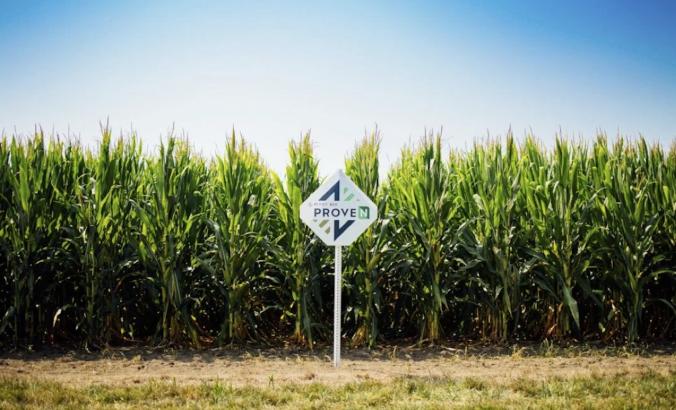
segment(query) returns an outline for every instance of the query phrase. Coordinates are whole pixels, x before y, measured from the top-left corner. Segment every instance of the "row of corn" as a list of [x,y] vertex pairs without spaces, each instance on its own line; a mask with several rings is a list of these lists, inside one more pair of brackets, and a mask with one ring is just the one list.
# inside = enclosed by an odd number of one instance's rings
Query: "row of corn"
[[[269,169],[254,147],[234,135],[227,139],[225,152],[209,160],[192,152],[187,141],[169,136],[156,153],[144,153],[136,136],[116,139],[105,128],[95,150],[38,133],[28,138],[4,136],[0,139],[0,346],[27,346],[53,343],[92,347],[131,343],[192,346],[250,342],[275,343],[290,341],[308,346],[331,339],[333,254],[300,222],[299,205],[322,182],[309,134],[289,144],[289,161],[282,179]],[[602,135],[588,145],[560,138],[548,149],[533,138],[476,143],[470,150],[443,152],[440,136],[424,135],[417,144],[405,148],[386,176],[379,175],[380,138],[375,132],[363,138],[345,160],[345,171],[378,206],[380,218],[344,253],[343,336],[353,345],[375,346],[378,342],[406,338],[432,343],[447,340],[483,340],[496,342],[550,339],[619,341],[674,340],[676,335],[676,149],[650,145],[645,140],[608,142]]]

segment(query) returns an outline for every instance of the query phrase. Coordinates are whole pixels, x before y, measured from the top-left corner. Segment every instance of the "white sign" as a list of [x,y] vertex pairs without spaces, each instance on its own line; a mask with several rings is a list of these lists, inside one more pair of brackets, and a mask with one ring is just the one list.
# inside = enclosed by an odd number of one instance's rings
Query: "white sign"
[[300,211],[301,220],[313,230],[322,240],[326,245],[339,246],[349,245],[377,219],[377,206],[340,170],[326,180],[315,192],[311,194],[301,206]]
[[340,361],[341,321],[341,298],[342,246],[350,244],[377,219],[377,206],[340,170],[329,178],[301,205],[300,212],[301,220],[306,224],[328,245],[335,246],[334,306],[334,344],[333,349],[334,367],[339,367]]

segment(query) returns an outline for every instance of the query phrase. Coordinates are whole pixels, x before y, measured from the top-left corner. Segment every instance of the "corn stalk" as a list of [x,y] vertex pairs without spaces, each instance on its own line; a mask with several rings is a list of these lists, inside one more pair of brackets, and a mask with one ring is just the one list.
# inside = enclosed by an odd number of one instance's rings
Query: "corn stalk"
[[451,188],[451,175],[447,166],[442,159],[440,136],[426,135],[416,150],[405,149],[402,153],[401,162],[391,171],[389,179],[387,208],[393,215],[396,234],[394,240],[398,248],[402,250],[401,275],[410,287],[406,291],[412,299],[412,314],[418,324],[420,340],[437,341],[442,335],[440,321],[441,315],[448,306],[447,298],[450,269],[450,251],[455,235],[454,220],[456,209]]
[[608,253],[606,262],[608,278],[613,289],[611,302],[614,307],[618,307],[626,323],[626,338],[631,344],[638,339],[642,315],[645,305],[645,289],[647,284],[665,274],[673,274],[673,269],[660,268],[661,263],[668,258],[668,254],[659,253],[655,242],[657,229],[661,221],[660,209],[651,206],[652,199],[650,193],[654,188],[655,181],[642,171],[637,161],[647,154],[647,149],[638,154],[633,146],[625,146],[624,141],[619,140],[610,154],[604,138],[600,138],[595,145],[595,159],[596,182],[603,191],[603,196],[597,201],[598,219],[603,222],[604,239],[607,246]]
[[310,134],[305,134],[300,140],[289,144],[290,163],[286,169],[286,184],[284,185],[279,178],[275,178],[276,204],[275,215],[279,222],[280,237],[276,241],[271,263],[285,276],[285,288],[290,294],[290,301],[285,309],[283,317],[293,317],[294,323],[293,340],[299,343],[306,343],[312,348],[314,341],[313,330],[316,326],[322,302],[321,295],[320,277],[322,272],[321,255],[323,248],[320,241],[300,219],[300,206],[305,199],[319,187],[318,162],[314,159]]
[[[347,310],[354,318],[356,329],[352,337],[352,344],[356,346],[367,344],[371,349],[375,346],[379,333],[378,318],[383,307],[383,296],[384,274],[391,268],[396,256],[391,244],[391,236],[388,230],[390,220],[385,216],[375,222],[349,247],[345,265],[346,279],[348,283],[348,295],[351,302]],[[387,198],[381,194],[379,187],[379,162],[378,157],[381,140],[376,129],[359,143],[350,157],[346,159],[346,173],[364,193],[378,204],[379,214],[384,215]]]
[[135,205],[141,222],[136,234],[138,238],[137,251],[155,285],[160,291],[159,305],[161,318],[158,325],[164,343],[180,343],[185,340],[190,340],[194,345],[198,345],[198,334],[194,317],[190,311],[191,300],[188,295],[190,289],[196,248],[203,234],[202,215],[204,204],[202,189],[205,185],[206,169],[204,162],[191,155],[188,144],[170,136],[166,144],[161,143],[159,159],[148,162],[144,185],[145,190],[143,200]]
[[252,312],[258,298],[254,292],[257,283],[265,278],[263,266],[273,236],[270,231],[270,213],[272,209],[274,188],[270,174],[260,159],[258,153],[242,140],[237,141],[234,133],[228,140],[224,157],[217,157],[211,177],[212,187],[210,197],[210,218],[208,222],[211,233],[208,242],[211,248],[210,269],[220,275],[225,302],[225,318],[220,336],[220,340],[242,341],[256,325],[256,318]]
[[518,151],[515,143],[511,137],[507,139],[504,153],[500,144],[493,144],[486,148],[476,145],[460,171],[460,181],[458,185],[465,223],[461,232],[461,243],[468,256],[462,261],[463,266],[462,270],[469,273],[468,282],[473,283],[477,286],[477,296],[481,298],[478,303],[478,322],[483,336],[495,341],[504,341],[510,336],[520,320],[522,288],[533,262],[523,259],[522,248],[519,238],[519,210],[517,206],[520,176],[518,166]]
[[596,195],[589,190],[586,173],[587,153],[582,148],[572,149],[567,141],[557,139],[552,159],[545,156],[544,151],[530,138],[524,146],[524,156],[521,167],[524,171],[522,179],[525,207],[528,212],[530,251],[537,261],[534,282],[550,299],[545,335],[555,335],[560,338],[569,336],[573,329],[580,332],[580,319],[579,304],[574,295],[579,293],[599,303],[593,292],[589,274],[594,262],[598,260],[598,240],[599,228],[593,224],[592,209]]

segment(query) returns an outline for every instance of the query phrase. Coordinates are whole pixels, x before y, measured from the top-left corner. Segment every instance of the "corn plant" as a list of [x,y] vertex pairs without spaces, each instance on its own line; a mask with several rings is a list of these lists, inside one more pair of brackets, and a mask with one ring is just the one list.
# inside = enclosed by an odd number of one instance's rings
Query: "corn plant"
[[285,288],[290,294],[290,301],[285,308],[283,317],[293,317],[294,323],[293,340],[299,343],[307,343],[311,348],[314,342],[313,331],[317,324],[321,309],[321,284],[322,264],[321,260],[322,246],[320,241],[300,219],[300,206],[305,199],[319,187],[318,163],[314,158],[310,135],[306,134],[298,141],[289,143],[290,164],[286,168],[286,184],[282,184],[280,178],[275,178],[276,194],[276,207],[274,215],[278,218],[281,235],[276,241],[276,245],[271,262],[285,277]]
[[447,296],[450,264],[449,252],[456,231],[454,221],[456,210],[453,193],[450,189],[452,183],[449,170],[442,159],[440,136],[433,137],[429,134],[422,141],[419,147],[413,150],[409,149],[403,151],[401,161],[390,174],[388,189],[389,193],[387,208],[396,216],[394,220],[396,236],[393,238],[398,248],[404,249],[401,278],[406,281],[405,286],[413,304],[411,314],[418,323],[420,340],[437,341],[441,336],[440,316],[448,306]]
[[140,150],[134,137],[127,142],[121,139],[113,144],[110,129],[106,126],[102,131],[102,139],[96,154],[88,152],[85,162],[77,172],[75,184],[70,201],[76,208],[76,229],[71,229],[70,242],[79,261],[78,268],[83,274],[81,285],[85,292],[85,301],[82,314],[87,344],[91,346],[108,343],[113,333],[121,336],[124,332],[120,317],[119,307],[116,301],[116,292],[125,278],[125,267],[133,257],[129,252],[130,234],[136,222],[131,200],[136,198],[138,179],[140,172]]
[[462,261],[462,271],[469,273],[468,281],[477,285],[478,305],[478,320],[482,335],[491,339],[501,341],[506,340],[518,325],[523,284],[527,280],[525,276],[532,266],[533,261],[524,259],[522,245],[519,239],[519,210],[517,206],[519,188],[518,150],[513,139],[508,137],[504,151],[500,144],[493,144],[486,148],[476,145],[463,165],[458,186],[462,205],[462,212],[466,222],[461,233],[461,244],[467,255]]
[[40,329],[39,317],[41,313],[37,307],[36,288],[40,279],[38,268],[39,255],[47,242],[51,232],[48,210],[53,200],[53,192],[51,184],[52,173],[56,170],[49,160],[49,153],[45,146],[42,132],[37,132],[32,140],[25,144],[16,139],[11,142],[8,166],[9,185],[11,189],[11,204],[6,216],[6,229],[9,246],[8,259],[8,267],[12,291],[12,300],[4,316],[5,321],[12,321],[13,338],[15,346],[22,342],[30,344],[36,342],[36,334]]
[[9,169],[10,148],[6,137],[3,134],[0,140],[0,316],[0,337],[3,337],[9,321],[10,307],[12,280],[9,270],[9,253],[10,247],[9,243],[8,214],[10,211],[12,190],[10,183],[10,167]]
[[270,174],[260,159],[258,153],[242,140],[237,140],[233,132],[226,146],[225,156],[216,158],[211,177],[212,186],[209,200],[210,216],[208,222],[211,234],[208,242],[211,248],[210,266],[212,271],[218,273],[222,280],[223,296],[225,300],[225,318],[220,336],[222,340],[236,341],[244,339],[256,325],[256,318],[253,313],[254,304],[257,299],[254,293],[256,284],[264,278],[263,264],[274,236],[270,231],[270,215],[273,203],[274,186]]
[[[613,288],[612,303],[616,310],[620,312],[626,322],[626,330],[627,340],[631,343],[639,339],[639,329],[645,304],[645,286],[661,275],[674,272],[668,269],[660,269],[660,265],[669,255],[657,253],[655,234],[660,221],[660,212],[651,206],[650,188],[655,182],[645,176],[635,162],[639,156],[632,146],[626,147],[621,139],[609,155],[605,139],[599,139],[595,146],[597,179],[603,189],[603,198],[597,201],[599,218],[604,224],[605,241],[608,251],[607,260],[608,274]],[[643,155],[648,152],[644,150]]]
[[161,333],[163,342],[179,343],[187,339],[198,345],[198,333],[194,317],[191,313],[190,308],[194,301],[189,298],[190,285],[197,245],[203,235],[202,216],[204,201],[202,190],[205,184],[206,167],[203,161],[191,155],[188,144],[170,136],[166,144],[161,144],[159,158],[148,162],[144,185],[144,198],[134,205],[141,221],[136,234],[138,238],[137,247],[138,256],[146,266],[153,282],[160,292],[160,319],[157,330]]
[[[378,319],[384,303],[383,290],[384,273],[391,268],[396,257],[391,245],[391,236],[389,232],[389,218],[384,216],[369,227],[348,249],[348,255],[345,265],[346,280],[349,284],[348,289],[350,304],[348,310],[354,318],[356,328],[352,337],[352,342],[355,346],[366,344],[370,347],[374,347],[379,333]],[[377,203],[380,216],[384,215],[387,198],[380,193],[379,162],[378,158],[381,139],[376,130],[361,141],[357,146],[351,156],[346,159],[346,173],[365,194]]]
[[535,141],[529,138],[524,147],[524,157],[521,167],[524,171],[522,180],[525,206],[529,218],[530,253],[535,256],[537,263],[534,270],[536,285],[545,292],[550,300],[545,335],[563,337],[570,335],[573,326],[580,332],[580,315],[575,293],[583,293],[587,298],[595,299],[588,272],[598,258],[598,227],[594,225],[591,214],[595,195],[589,192],[585,167],[587,154],[583,149],[571,149],[569,142],[557,139],[552,159],[547,157]]
[[664,335],[665,330],[669,330],[669,324],[676,319],[676,292],[670,292],[676,280],[676,252],[672,252],[676,247],[676,168],[673,163],[669,167],[669,161],[676,159],[673,155],[676,144],[672,145],[672,157],[659,146],[650,147],[644,139],[640,139],[635,145],[637,156],[635,160],[635,166],[649,182],[647,196],[651,212],[658,215],[657,226],[653,234],[654,248],[654,255],[660,255],[659,260],[653,266],[653,270],[662,272],[656,276],[646,285],[645,294],[646,309],[642,312],[642,316],[648,316],[649,320],[643,321],[645,326],[653,329],[647,329],[642,333],[659,334]]

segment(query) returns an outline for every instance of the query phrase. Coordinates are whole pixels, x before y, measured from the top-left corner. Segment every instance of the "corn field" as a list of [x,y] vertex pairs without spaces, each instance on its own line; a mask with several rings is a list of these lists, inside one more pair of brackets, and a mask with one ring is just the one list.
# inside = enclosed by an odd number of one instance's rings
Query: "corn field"
[[[0,143],[0,346],[7,348],[53,344],[98,348],[109,345],[204,346],[252,342],[266,344],[293,342],[310,348],[331,339],[333,254],[299,219],[299,205],[322,181],[309,134],[289,143],[289,161],[283,178],[270,171],[254,147],[232,134],[222,155],[209,159],[194,154],[186,140],[169,136],[156,153],[145,154],[137,137],[114,138],[106,127],[95,150],[37,133],[27,138],[3,136]],[[666,149],[644,140],[610,142],[602,134],[589,144],[558,138],[550,150],[530,136],[518,144],[511,135],[501,142],[476,143],[470,150],[444,153],[439,135],[425,134],[417,144],[405,147],[387,175],[379,175],[380,136],[376,131],[362,139],[345,160],[345,171],[378,206],[380,218],[344,253],[343,337],[354,347],[408,338],[427,344],[453,340],[475,340],[499,343],[522,340],[592,340],[626,342],[676,339],[676,144]]]

